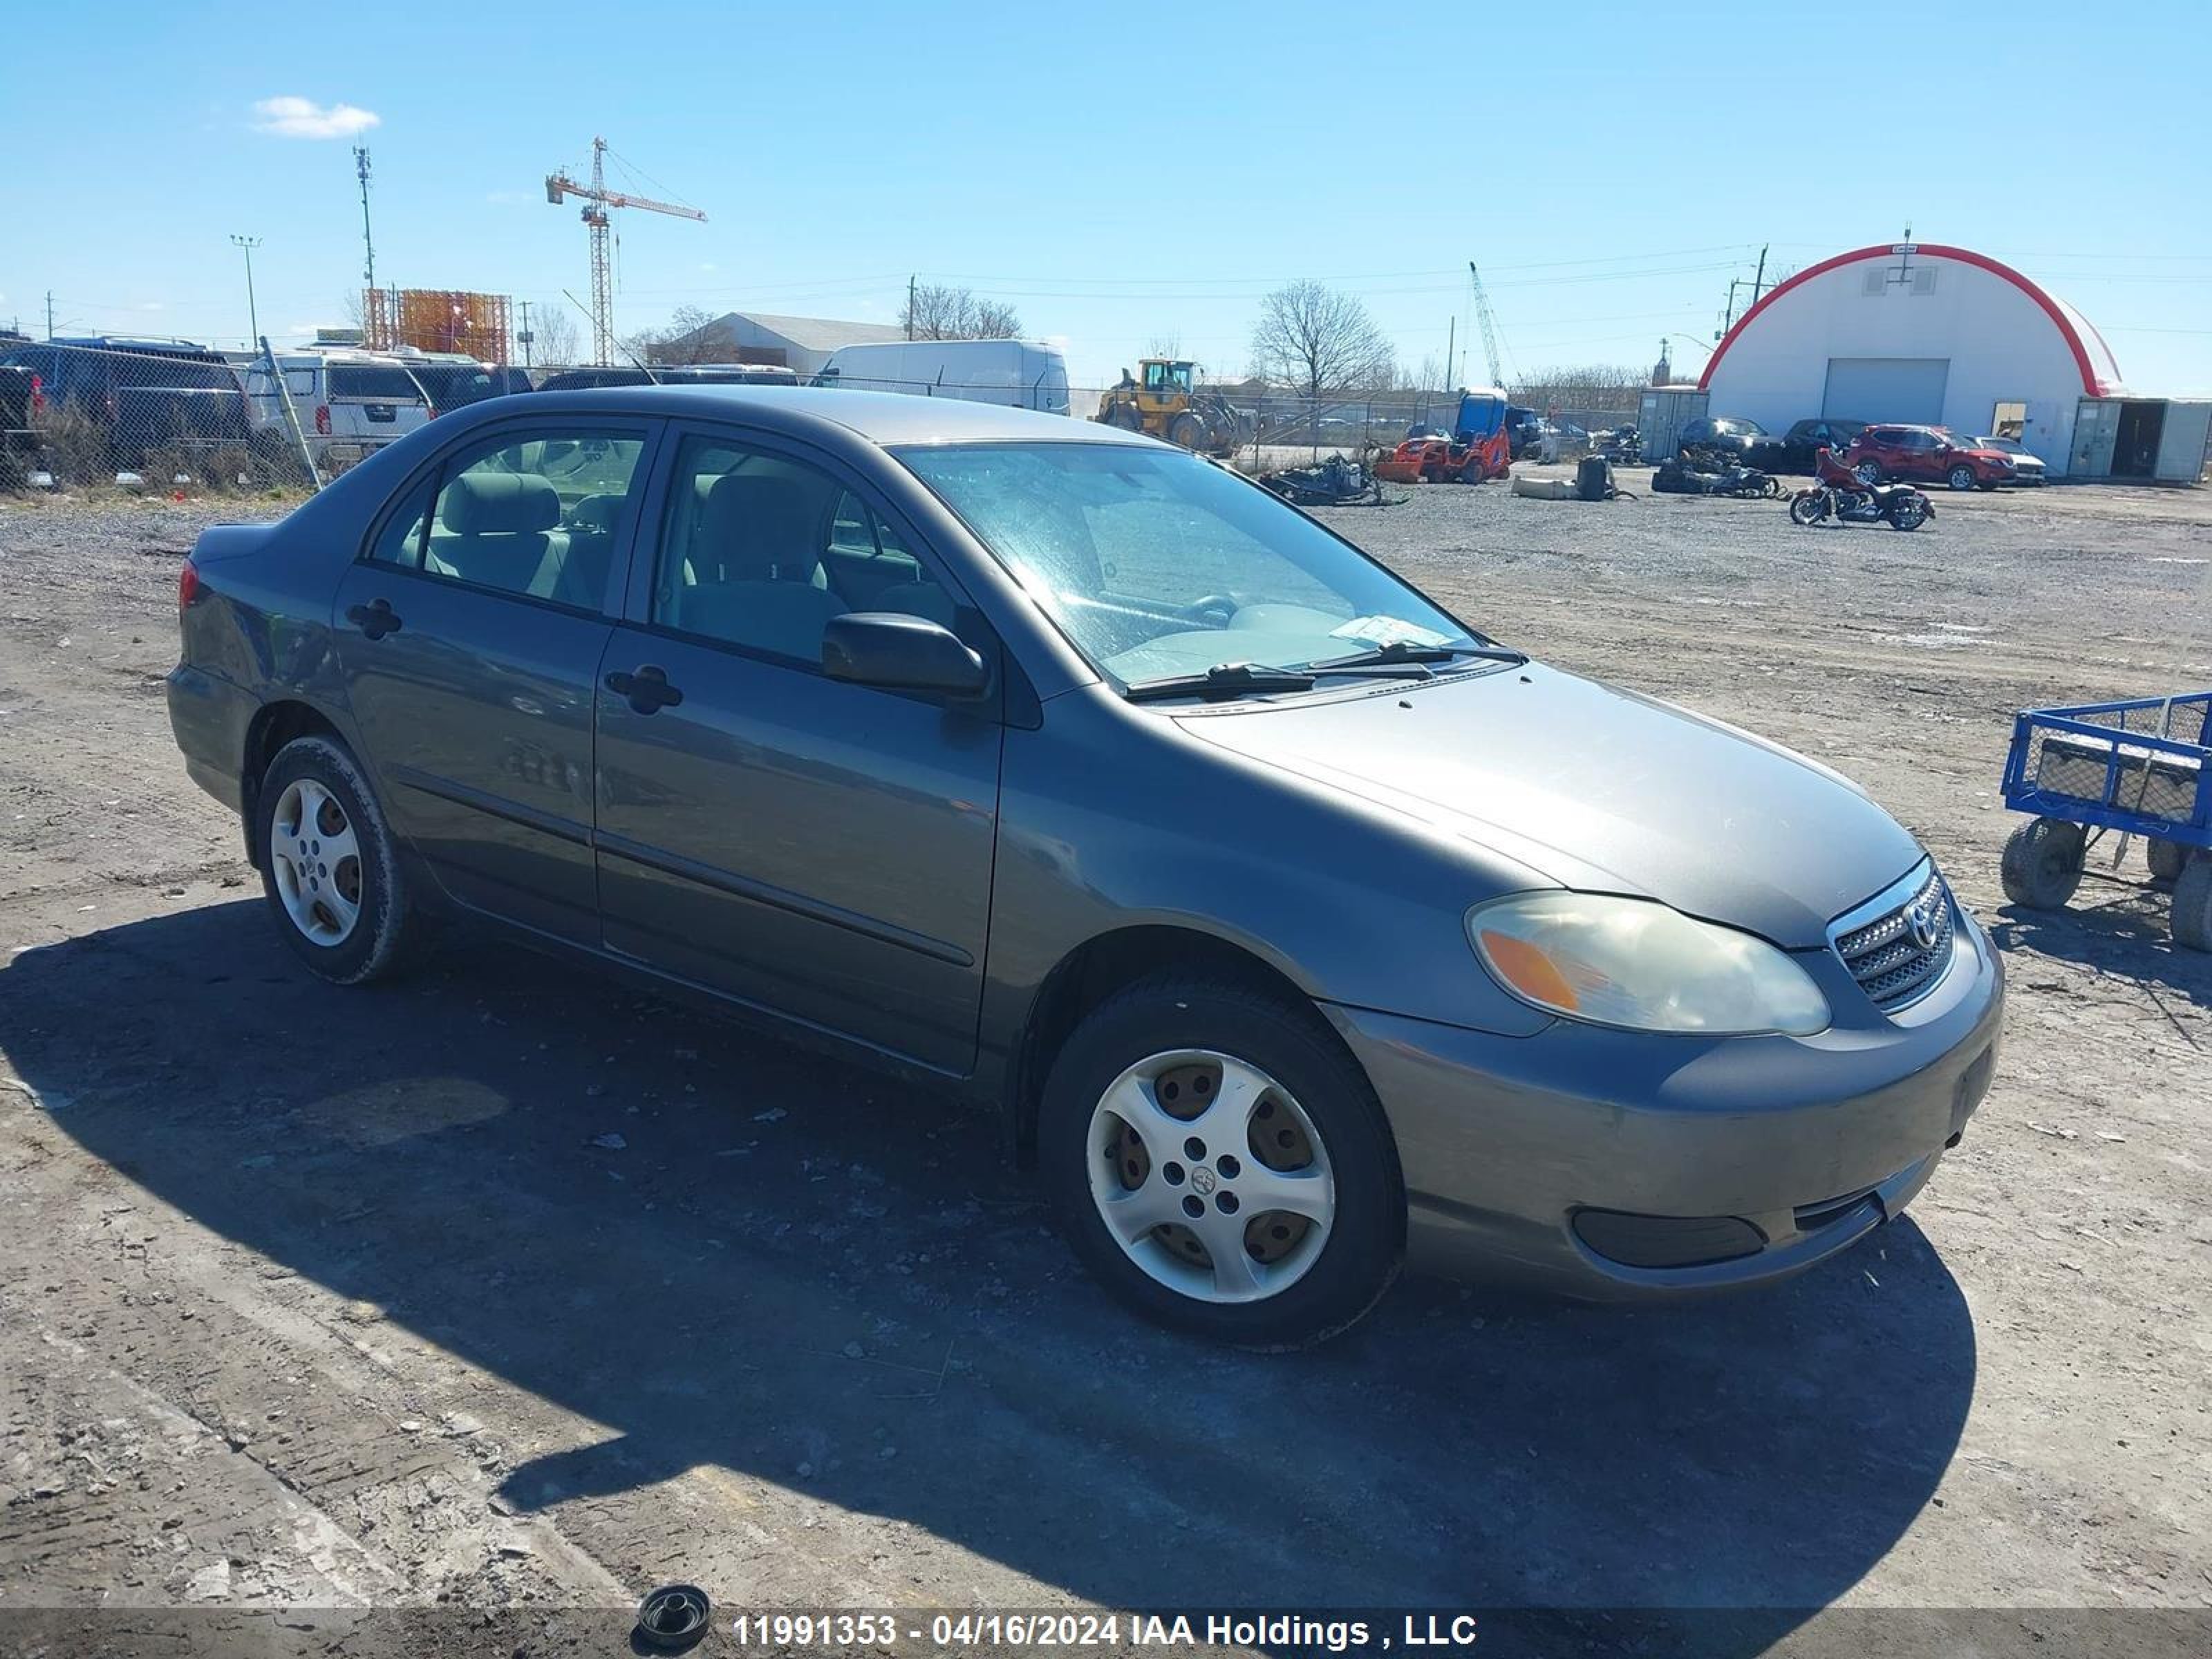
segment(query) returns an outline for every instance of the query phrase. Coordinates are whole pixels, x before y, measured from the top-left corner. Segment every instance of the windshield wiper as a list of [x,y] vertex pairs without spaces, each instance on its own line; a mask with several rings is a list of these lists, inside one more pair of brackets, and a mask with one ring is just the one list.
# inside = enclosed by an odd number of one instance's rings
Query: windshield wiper
[[1246,662],[1218,664],[1199,673],[1164,676],[1133,683],[1127,687],[1126,694],[1132,702],[1190,696],[1234,696],[1250,692],[1308,690],[1316,683],[1311,672]]
[[1163,677],[1133,683],[1126,689],[1130,701],[1143,701],[1188,696],[1226,696],[1254,692],[1306,690],[1320,679],[1331,678],[1433,678],[1423,658],[1369,659],[1364,653],[1360,657],[1294,669],[1243,662],[1218,664],[1200,673]]
[[1308,665],[1307,672],[1324,672],[1359,668],[1379,665],[1441,663],[1464,657],[1518,665],[1529,661],[1527,654],[1504,647],[1414,645],[1403,641],[1395,641],[1340,658],[1316,661]]

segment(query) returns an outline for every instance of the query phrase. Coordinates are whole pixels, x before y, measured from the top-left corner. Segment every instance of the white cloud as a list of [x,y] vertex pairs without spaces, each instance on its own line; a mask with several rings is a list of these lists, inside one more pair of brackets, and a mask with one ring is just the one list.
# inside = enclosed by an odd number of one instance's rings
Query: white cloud
[[380,118],[374,112],[343,102],[324,106],[301,96],[284,95],[259,100],[253,106],[256,130],[276,136],[320,139],[352,137],[380,124]]

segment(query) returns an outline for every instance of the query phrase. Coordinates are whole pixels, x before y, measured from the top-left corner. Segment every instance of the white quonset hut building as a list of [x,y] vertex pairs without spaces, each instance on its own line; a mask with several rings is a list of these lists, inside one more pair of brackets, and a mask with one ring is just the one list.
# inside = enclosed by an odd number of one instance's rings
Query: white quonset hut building
[[2209,405],[2130,396],[2106,343],[2081,314],[2020,272],[1981,253],[1938,244],[1902,244],[1860,249],[1825,260],[1781,282],[1728,331],[1698,382],[1711,415],[1747,417],[1776,432],[1809,416],[1947,426],[1960,434],[2014,437],[2044,460],[2053,477],[2197,479],[2204,467]]

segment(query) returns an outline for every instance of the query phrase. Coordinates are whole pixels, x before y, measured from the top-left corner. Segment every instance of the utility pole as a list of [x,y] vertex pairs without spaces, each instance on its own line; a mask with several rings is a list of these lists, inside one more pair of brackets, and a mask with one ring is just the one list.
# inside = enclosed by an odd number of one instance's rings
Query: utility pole
[[371,155],[367,148],[356,146],[353,150],[359,184],[362,213],[365,253],[364,281],[366,289],[374,289],[375,286],[374,247],[369,210],[369,190],[371,176]]
[[914,337],[915,317],[916,285],[916,275],[910,273],[906,319],[906,337],[910,342]]
[[1452,389],[1454,357],[1455,354],[1455,329],[1456,319],[1455,314],[1449,320],[1448,330],[1448,348],[1445,365],[1444,386],[1439,389],[1448,393]]
[[1753,283],[1753,303],[1755,307],[1759,301],[1763,289],[1763,276],[1769,250],[1767,246],[1763,245]]
[[532,367],[532,349],[534,339],[529,319],[530,303],[526,299],[519,302],[521,313],[521,327],[516,336],[516,340],[524,349],[526,371]]
[[258,310],[255,301],[252,266],[252,252],[261,244],[262,238],[233,234],[230,237],[231,241],[243,251],[245,258],[251,326],[250,339],[258,340]]
[[50,343],[54,338],[53,301],[54,297],[51,289],[46,294],[46,338]]

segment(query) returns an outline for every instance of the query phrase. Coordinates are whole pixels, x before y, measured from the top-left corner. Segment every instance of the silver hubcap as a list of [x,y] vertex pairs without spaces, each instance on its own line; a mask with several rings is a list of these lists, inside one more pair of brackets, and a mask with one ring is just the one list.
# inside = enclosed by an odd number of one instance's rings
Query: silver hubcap
[[349,937],[359,921],[362,886],[362,854],[354,829],[336,798],[320,784],[304,778],[288,786],[277,800],[271,819],[269,841],[271,871],[283,908],[304,936],[319,945],[336,946]]
[[1130,1067],[1108,1089],[1093,1111],[1089,1142],[1091,1194],[1109,1232],[1133,1261],[1153,1279],[1194,1299],[1216,1304],[1248,1303],[1276,1295],[1304,1276],[1326,1245],[1336,1205],[1333,1175],[1321,1136],[1302,1106],[1267,1073],[1248,1063],[1211,1050],[1177,1050],[1154,1055]]

